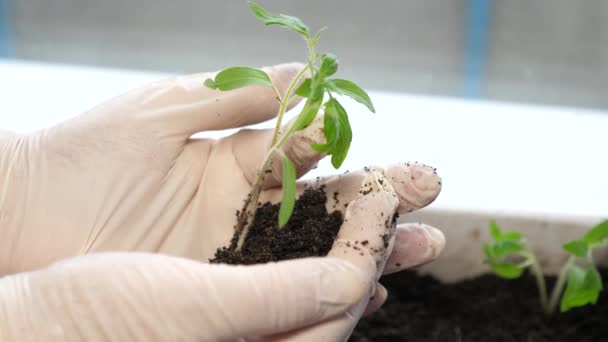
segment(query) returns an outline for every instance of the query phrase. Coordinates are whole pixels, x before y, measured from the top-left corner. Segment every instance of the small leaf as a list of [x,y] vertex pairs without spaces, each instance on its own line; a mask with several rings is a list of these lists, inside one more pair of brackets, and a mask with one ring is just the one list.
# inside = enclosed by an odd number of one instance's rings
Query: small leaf
[[371,112],[375,113],[375,109],[373,105],[371,100],[368,95],[364,90],[354,83],[350,81],[341,79],[330,79],[326,81],[328,89],[337,93],[348,96],[360,103],[366,106]]
[[249,1],[250,10],[254,15],[266,25],[277,25],[289,28],[290,29],[307,37],[309,33],[309,29],[303,22],[303,21],[296,17],[285,15],[274,15],[270,13],[257,4],[252,1]]
[[560,304],[560,308],[561,312],[569,311],[572,308],[584,306],[588,304],[595,304],[599,298],[599,294],[603,287],[601,277],[595,266],[591,265],[586,268],[582,268],[576,265],[570,266],[568,283]]
[[308,97],[310,93],[311,81],[311,80],[312,79],[308,78],[304,80],[297,89],[296,88],[295,94],[302,97]]
[[216,75],[215,80],[207,79],[204,83],[206,86],[212,89],[226,90],[230,90],[248,86],[256,85],[272,87],[273,85],[269,76],[263,71],[258,69],[246,67],[231,67],[220,72]]
[[332,155],[331,161],[333,166],[337,169],[341,166],[345,159],[352,141],[352,131],[346,111],[337,100],[332,98],[325,103],[324,128],[324,134],[326,138],[326,144],[321,145],[315,144],[310,146],[317,151],[326,153]]
[[334,107],[338,115],[339,130],[340,134],[337,138],[337,142],[334,150],[332,154],[331,162],[335,169],[339,169],[345,160],[349,150],[352,140],[352,131],[348,117],[346,111],[336,99],[332,99],[332,107]]
[[312,91],[314,95],[309,96],[302,110],[288,131],[287,135],[305,128],[314,120],[321,106],[323,99],[324,91],[321,86],[317,86],[317,88]]
[[524,250],[524,248],[521,243],[514,241],[506,240],[502,240],[493,245],[493,255],[497,258],[501,258],[511,254],[520,252]]
[[331,155],[337,143],[340,132],[340,125],[338,116],[336,110],[327,110],[327,103],[325,104],[326,108],[324,118],[324,133],[326,140],[326,144],[312,144],[311,147],[315,150],[319,152],[326,152]]
[[517,242],[521,243],[523,238],[521,233],[513,231],[502,232],[499,225],[493,220],[492,220],[489,227],[492,238],[496,241],[510,241]]
[[562,245],[565,250],[578,257],[586,257],[589,251],[589,246],[587,242],[583,240],[574,240]]
[[521,241],[522,239],[522,234],[518,232],[514,231],[507,231],[509,232],[504,232],[502,235],[501,240],[514,241]]
[[492,238],[496,241],[498,241],[501,239],[502,235],[502,233],[499,226],[495,221],[491,221],[490,223],[490,227],[489,227]]
[[338,68],[337,56],[331,53],[326,53],[328,54],[324,54],[321,58],[321,63],[320,67],[319,72],[323,78],[334,74],[337,72]]
[[280,206],[279,215],[279,227],[282,228],[289,220],[293,212],[295,204],[296,182],[296,172],[294,164],[290,161],[287,157],[283,156],[282,161],[282,169],[283,179],[282,190],[283,188],[282,201]]
[[323,27],[317,32],[311,40],[311,44],[314,48],[318,42],[319,38],[320,38],[320,34],[327,28],[325,27]]
[[492,264],[491,267],[494,272],[499,276],[506,279],[513,279],[518,278],[523,274],[524,269],[515,264],[511,263],[502,263],[498,264]]
[[608,238],[608,220],[605,220],[592,228],[586,233],[582,240],[586,241],[590,245],[600,244],[605,242]]

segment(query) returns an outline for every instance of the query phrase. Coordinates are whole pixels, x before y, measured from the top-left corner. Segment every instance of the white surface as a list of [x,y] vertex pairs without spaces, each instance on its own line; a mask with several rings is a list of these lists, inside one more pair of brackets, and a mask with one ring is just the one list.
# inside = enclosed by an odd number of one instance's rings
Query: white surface
[[[371,114],[358,104],[345,100],[353,128],[354,139],[349,156],[341,170],[352,170],[366,165],[418,161],[433,165],[443,178],[444,187],[442,193],[432,207],[471,211],[514,212],[601,217],[608,217],[608,157],[606,153],[608,130],[608,113],[565,108],[534,107],[508,104],[475,102],[375,92],[370,92],[378,113]],[[108,99],[132,88],[168,76],[160,74],[0,61],[0,92],[2,96],[0,107],[0,128],[26,132],[46,127],[87,110]],[[318,169],[309,174],[306,178],[336,172],[327,161],[323,161]],[[228,132],[215,132],[211,135],[220,135]]]

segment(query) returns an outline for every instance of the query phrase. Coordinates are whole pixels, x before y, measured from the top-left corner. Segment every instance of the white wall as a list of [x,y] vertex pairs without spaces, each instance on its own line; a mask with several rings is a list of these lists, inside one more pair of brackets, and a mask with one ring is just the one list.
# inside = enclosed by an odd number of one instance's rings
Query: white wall
[[[432,209],[442,208],[464,212],[487,212],[526,213],[594,217],[608,217],[608,159],[606,155],[606,133],[608,129],[608,114],[601,112],[545,107],[460,101],[442,98],[383,92],[371,92],[378,114],[371,114],[356,103],[345,101],[353,125],[354,139],[350,154],[340,171],[362,167],[366,165],[418,161],[435,166],[443,179],[444,189]],[[0,62],[0,91],[3,99],[0,103],[0,127],[25,132],[43,128],[80,113],[112,97],[132,88],[167,76],[162,74],[63,66]],[[309,177],[337,172],[326,160]],[[272,127],[270,122],[262,126]]]

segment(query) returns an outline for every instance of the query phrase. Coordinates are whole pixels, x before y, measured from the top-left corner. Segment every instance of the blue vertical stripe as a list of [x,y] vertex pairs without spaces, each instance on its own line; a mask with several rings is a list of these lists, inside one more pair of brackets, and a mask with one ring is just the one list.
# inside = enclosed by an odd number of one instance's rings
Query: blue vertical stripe
[[5,58],[9,57],[10,53],[10,42],[9,25],[9,21],[8,0],[0,0],[0,58]]
[[478,98],[483,96],[484,83],[488,44],[488,40],[491,22],[491,16],[493,0],[467,0],[467,19],[466,30],[463,81],[463,96],[471,98]]

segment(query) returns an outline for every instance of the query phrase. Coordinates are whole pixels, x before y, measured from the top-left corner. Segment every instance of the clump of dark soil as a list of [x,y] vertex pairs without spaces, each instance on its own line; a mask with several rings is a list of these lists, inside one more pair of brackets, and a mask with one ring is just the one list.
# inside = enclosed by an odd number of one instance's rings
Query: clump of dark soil
[[278,222],[279,204],[266,203],[258,207],[255,217],[247,237],[240,252],[236,252],[237,234],[232,238],[230,246],[218,249],[214,258],[209,262],[232,264],[253,264],[315,256],[325,256],[329,253],[343,220],[343,215],[338,211],[329,213],[326,208],[327,197],[325,190],[323,187],[315,189],[311,188],[306,189],[296,202],[292,216],[286,225],[282,228],[278,229]]
[[[387,300],[383,307],[371,317],[362,319],[348,341],[355,342],[380,341],[385,342],[401,341],[448,342],[476,342],[480,341],[499,342],[575,341],[579,342],[596,341],[608,341],[608,325],[605,321],[608,316],[608,296],[603,292],[596,305],[573,309],[565,313],[557,313],[551,318],[547,318],[541,310],[537,289],[533,277],[529,275],[520,279],[507,281],[492,275],[486,275],[460,283],[445,285],[429,276],[418,276],[415,272],[408,271],[385,276],[379,281],[390,291]],[[608,288],[608,270],[603,270],[604,288]],[[550,290],[555,282],[555,277],[546,277]]]

